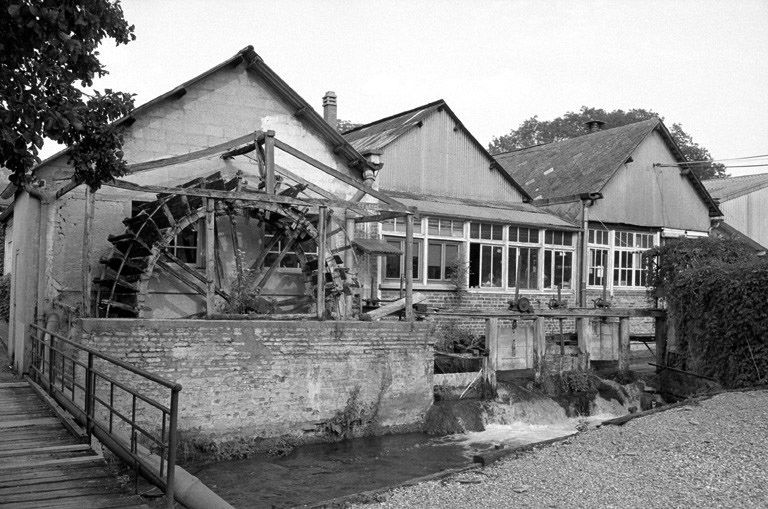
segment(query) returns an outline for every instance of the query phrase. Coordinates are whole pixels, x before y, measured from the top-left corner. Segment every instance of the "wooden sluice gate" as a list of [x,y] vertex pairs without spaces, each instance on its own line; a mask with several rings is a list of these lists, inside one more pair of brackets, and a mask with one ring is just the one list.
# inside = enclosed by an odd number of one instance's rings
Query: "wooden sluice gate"
[[[662,364],[666,347],[666,311],[662,309],[614,308],[562,308],[558,309],[532,309],[528,312],[515,311],[437,312],[438,316],[485,318],[485,335],[487,358],[484,362],[483,376],[490,387],[495,387],[497,376],[539,377],[545,371],[566,371],[576,369],[586,370],[600,365],[615,364],[617,371],[624,372],[629,370],[631,358],[630,318],[650,317],[655,319],[656,362]],[[564,333],[563,321],[574,321],[574,332]],[[571,339],[575,333],[576,345]],[[548,320],[553,327],[548,327]]]

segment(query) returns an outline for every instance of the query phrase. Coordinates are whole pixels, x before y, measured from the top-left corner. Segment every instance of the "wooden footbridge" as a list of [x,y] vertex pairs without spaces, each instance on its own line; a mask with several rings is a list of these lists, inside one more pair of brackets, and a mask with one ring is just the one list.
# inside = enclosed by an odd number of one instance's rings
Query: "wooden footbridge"
[[[174,486],[176,431],[179,386],[33,325],[30,330],[31,357],[27,370],[29,375],[22,379],[11,370],[4,347],[0,344],[0,489],[0,508],[127,508],[148,507],[136,492],[136,484],[124,485],[102,455],[99,443],[123,460],[135,472],[165,491],[167,507],[174,507]],[[170,405],[163,404],[146,394],[133,390],[120,370],[126,371],[129,377],[141,377],[144,383],[154,382],[161,387],[151,395],[156,398],[167,389],[170,394]],[[148,425],[140,414],[142,408],[154,409],[156,421]]]

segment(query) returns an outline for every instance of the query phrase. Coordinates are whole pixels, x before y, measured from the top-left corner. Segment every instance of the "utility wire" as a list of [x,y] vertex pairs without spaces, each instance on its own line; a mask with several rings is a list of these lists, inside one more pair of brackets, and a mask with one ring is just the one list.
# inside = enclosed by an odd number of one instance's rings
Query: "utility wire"
[[[762,164],[738,165],[723,165],[724,167],[729,168],[738,168],[761,167],[768,167],[768,163],[764,163]],[[692,164],[690,163],[679,163],[669,164],[655,163],[654,166],[657,167],[677,167],[681,165]],[[707,163],[711,163],[711,161],[706,161]],[[695,162],[698,163],[703,163],[701,162]]]

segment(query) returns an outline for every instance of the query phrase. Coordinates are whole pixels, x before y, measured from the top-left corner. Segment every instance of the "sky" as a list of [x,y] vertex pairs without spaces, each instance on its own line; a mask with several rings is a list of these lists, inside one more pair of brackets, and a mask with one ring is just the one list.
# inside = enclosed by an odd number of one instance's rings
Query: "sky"
[[[634,1],[399,1],[377,2],[347,1],[121,0],[127,21],[135,25],[136,41],[124,46],[104,45],[100,53],[110,75],[96,82],[96,88],[111,88],[135,93],[138,106],[226,59],[250,44],[272,69],[319,111],[325,90],[334,90],[338,95],[339,117],[356,122],[367,122],[443,98],[482,144],[506,133],[534,114],[545,121],[585,105],[610,109],[647,108],[659,113],[668,125],[678,123],[717,159],[768,154],[768,0]],[[768,172],[766,168],[730,168],[731,175]],[[55,149],[45,146],[43,156]]]

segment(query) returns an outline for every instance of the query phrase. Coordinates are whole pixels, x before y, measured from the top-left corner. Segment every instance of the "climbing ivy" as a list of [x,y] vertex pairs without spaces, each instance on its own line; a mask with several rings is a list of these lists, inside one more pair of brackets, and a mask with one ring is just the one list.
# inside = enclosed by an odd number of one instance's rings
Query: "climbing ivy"
[[748,246],[732,241],[707,238],[684,240],[652,250],[645,255],[649,269],[650,292],[653,297],[663,297],[667,304],[669,315],[675,330],[675,343],[682,362],[686,369],[715,378],[726,387],[741,387],[764,382],[768,373],[768,259],[757,256]]
[[9,321],[10,302],[11,284],[11,273],[0,276],[0,320]]

